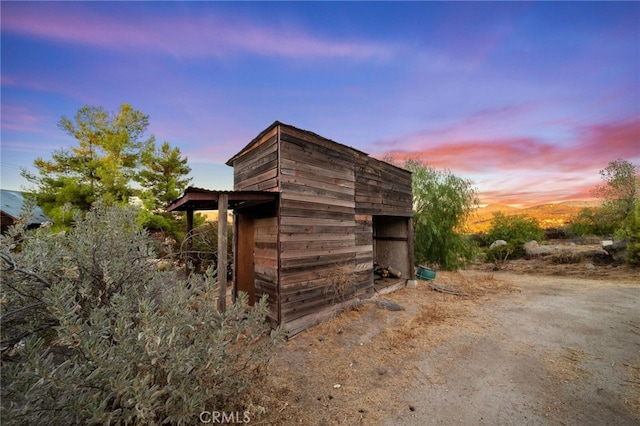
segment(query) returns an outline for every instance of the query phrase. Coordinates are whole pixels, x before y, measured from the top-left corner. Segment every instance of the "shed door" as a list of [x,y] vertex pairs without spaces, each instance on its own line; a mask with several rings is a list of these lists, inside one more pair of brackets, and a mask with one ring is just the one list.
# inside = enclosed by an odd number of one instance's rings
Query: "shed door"
[[242,291],[248,294],[249,298],[249,303],[252,307],[255,302],[255,278],[254,255],[254,218],[249,215],[238,215],[237,255],[236,276],[237,283],[236,284],[238,292]]

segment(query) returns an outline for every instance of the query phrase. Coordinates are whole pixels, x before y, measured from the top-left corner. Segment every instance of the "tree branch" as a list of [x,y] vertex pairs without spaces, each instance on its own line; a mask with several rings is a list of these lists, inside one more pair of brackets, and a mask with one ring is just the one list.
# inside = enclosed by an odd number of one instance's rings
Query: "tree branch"
[[1,342],[2,347],[0,350],[1,354],[7,352],[22,340],[27,337],[38,332],[46,330],[59,324],[57,320],[52,320],[42,324],[37,328],[33,330],[27,331],[18,336],[12,338]]
[[0,322],[4,321],[6,317],[11,316],[22,311],[43,305],[44,305],[44,302],[39,301],[41,302],[34,303],[30,305],[24,306],[6,313],[0,316]]
[[20,268],[18,268],[16,263],[12,256],[10,256],[4,253],[0,253],[0,258],[12,266],[8,269],[2,269],[2,272],[18,272],[36,279],[38,281],[47,287],[51,287],[51,283],[47,280],[38,274],[32,271],[27,270]]

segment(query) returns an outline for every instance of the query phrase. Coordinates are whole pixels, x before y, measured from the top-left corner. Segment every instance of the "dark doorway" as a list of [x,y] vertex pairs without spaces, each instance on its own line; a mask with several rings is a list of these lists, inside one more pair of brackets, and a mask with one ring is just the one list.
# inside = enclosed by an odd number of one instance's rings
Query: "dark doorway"
[[411,237],[410,226],[411,226],[410,219],[406,217],[386,216],[373,216],[373,240],[374,262],[383,267],[391,267],[401,272],[401,279],[411,279],[412,268],[411,263],[412,257],[410,251],[411,246],[410,241]]

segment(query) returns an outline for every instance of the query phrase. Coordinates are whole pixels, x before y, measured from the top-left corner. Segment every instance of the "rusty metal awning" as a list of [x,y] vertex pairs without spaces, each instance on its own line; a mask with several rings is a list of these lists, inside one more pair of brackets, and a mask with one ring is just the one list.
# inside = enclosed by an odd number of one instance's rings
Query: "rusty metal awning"
[[279,193],[266,191],[232,191],[210,190],[193,187],[188,187],[180,198],[176,199],[167,207],[167,211],[180,211],[219,210],[219,199],[221,194],[227,194],[228,204],[227,208],[235,209],[272,202],[278,199]]

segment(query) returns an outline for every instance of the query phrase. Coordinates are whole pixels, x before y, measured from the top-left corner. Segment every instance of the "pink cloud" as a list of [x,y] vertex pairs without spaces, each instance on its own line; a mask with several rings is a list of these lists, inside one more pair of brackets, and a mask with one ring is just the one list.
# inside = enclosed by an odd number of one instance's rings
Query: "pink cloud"
[[510,170],[517,170],[534,166],[533,160],[544,161],[557,157],[557,151],[555,147],[532,138],[519,137],[508,139],[500,139],[488,141],[476,140],[442,143],[435,146],[413,151],[405,150],[392,151],[391,155],[402,160],[409,158],[420,158],[429,164],[437,168],[450,168],[467,172],[481,172],[489,169]]
[[635,118],[630,120],[622,122],[597,124],[585,127],[580,131],[579,135],[585,139],[585,148],[588,149],[590,154],[597,158],[608,158],[612,159],[620,158],[630,160],[640,160],[640,118]]
[[194,17],[178,16],[145,16],[143,20],[114,15],[105,20],[103,15],[77,7],[62,7],[43,3],[28,8],[16,6],[3,8],[3,31],[70,43],[89,45],[109,49],[137,48],[166,53],[179,57],[183,56],[198,57],[208,56],[222,57],[239,52],[248,52],[256,55],[304,58],[388,58],[394,49],[388,45],[356,41],[338,41],[313,35],[303,30],[262,25],[210,13]]
[[456,165],[456,169],[473,172],[495,167],[502,170],[512,170],[543,167],[547,169],[555,168],[566,171],[576,171],[594,167],[604,167],[608,162],[617,158],[623,158],[631,161],[640,159],[640,119],[584,126],[574,130],[573,140],[563,145],[532,137],[500,137],[477,139],[453,139],[450,132],[446,132],[445,138],[433,137],[434,131],[406,136],[407,143],[402,143],[400,138],[390,144],[392,146],[403,146],[402,149],[392,150],[391,154],[399,159],[412,158],[421,158],[437,167]]
[[482,203],[492,204],[496,203],[525,206],[529,206],[552,202],[558,202],[574,200],[590,200],[594,198],[592,192],[595,185],[599,182],[596,173],[592,176],[577,175],[566,177],[560,172],[551,174],[541,171],[540,173],[526,172],[521,175],[515,173],[509,174],[507,179],[500,180],[493,177],[485,180],[479,186],[479,196]]
[[[36,111],[35,107],[27,105],[22,105],[2,103],[1,108],[2,115],[1,124],[2,131],[28,132],[55,136],[56,134],[50,128],[52,123],[57,121],[50,116]],[[7,146],[7,141],[3,140],[3,146]],[[54,131],[57,130],[54,123],[53,127]]]
[[[478,182],[482,202],[493,202],[527,204],[575,199],[591,199],[594,186],[600,183],[598,171],[606,167],[609,161],[621,158],[637,164],[640,160],[640,118],[582,126],[574,129],[572,140],[565,144],[553,144],[541,138],[525,137],[474,139],[449,139],[456,131],[442,131],[443,138],[436,132],[435,142],[431,142],[434,131],[407,136],[407,149],[395,149],[389,153],[400,161],[410,158],[420,158],[431,166],[440,169],[449,169],[462,176],[471,175]],[[395,146],[403,146],[398,141]]]
[[2,127],[6,130],[28,130],[41,121],[41,117],[36,116],[32,111],[22,106],[2,104],[1,108],[2,114]]

